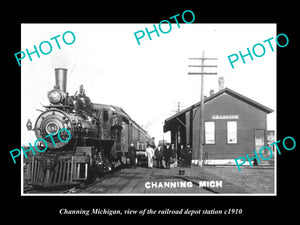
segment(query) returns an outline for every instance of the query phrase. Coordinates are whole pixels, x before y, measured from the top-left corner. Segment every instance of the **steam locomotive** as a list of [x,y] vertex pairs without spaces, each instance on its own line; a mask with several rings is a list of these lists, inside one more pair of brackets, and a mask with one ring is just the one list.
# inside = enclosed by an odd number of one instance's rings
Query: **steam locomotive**
[[[54,89],[48,92],[48,98],[51,104],[43,107],[47,108],[38,117],[35,123],[34,130],[35,134],[38,139],[42,138],[47,142],[48,148],[45,152],[30,156],[24,160],[26,170],[24,174],[26,184],[29,184],[36,187],[53,187],[71,185],[75,185],[82,182],[92,182],[95,178],[120,167],[128,162],[128,146],[133,142],[138,151],[145,151],[147,143],[152,142],[147,132],[143,129],[120,107],[109,105],[92,103],[90,99],[85,93],[83,86],[81,84],[79,91],[72,96],[67,93],[67,69],[61,68],[55,70],[55,84]],[[67,129],[71,135],[71,139],[67,142],[61,142],[58,137],[58,132],[62,129]],[[60,132],[59,136],[63,139],[64,133]]]

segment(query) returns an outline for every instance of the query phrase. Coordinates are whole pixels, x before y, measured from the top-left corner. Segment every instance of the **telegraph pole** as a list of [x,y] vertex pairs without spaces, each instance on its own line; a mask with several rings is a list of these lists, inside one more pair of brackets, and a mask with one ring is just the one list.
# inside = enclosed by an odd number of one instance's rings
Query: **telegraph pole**
[[177,103],[176,101],[176,106],[174,106],[172,107],[176,108],[178,109],[174,109],[170,112],[173,113],[174,111],[175,114],[180,112],[181,110],[181,108],[185,107],[183,106],[183,102],[178,101]]
[[199,166],[203,167],[203,155],[204,135],[204,75],[217,75],[217,73],[207,72],[209,73],[204,72],[204,68],[213,67],[217,67],[217,65],[205,65],[204,62],[206,60],[217,60],[217,58],[205,58],[204,50],[202,53],[202,57],[200,58],[188,58],[191,60],[201,60],[201,65],[189,65],[189,67],[200,67],[201,69],[201,73],[193,72],[189,72],[188,75],[201,75],[201,94],[200,99],[201,97],[200,112],[200,155]]
[[181,112],[180,111],[180,103],[182,102],[178,102],[178,108],[177,113]]

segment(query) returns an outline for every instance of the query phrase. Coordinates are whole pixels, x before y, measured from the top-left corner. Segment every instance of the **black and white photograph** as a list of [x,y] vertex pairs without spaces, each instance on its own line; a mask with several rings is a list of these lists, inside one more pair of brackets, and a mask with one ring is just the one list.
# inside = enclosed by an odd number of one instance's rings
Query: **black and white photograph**
[[41,2],[35,5],[28,2],[5,6],[2,33],[3,41],[2,80],[2,126],[3,131],[2,170],[3,220],[11,222],[18,221],[31,224],[43,222],[65,224],[114,223],[131,224],[140,219],[142,223],[190,223],[205,224],[247,222],[261,224],[298,216],[296,207],[298,159],[297,140],[298,129],[297,105],[299,85],[297,73],[298,45],[295,5],[290,2],[272,3],[241,2],[237,5],[233,2],[206,2],[189,2],[189,6],[181,6],[177,3],[156,4],[152,2],[114,2],[111,8],[108,2],[81,2]]
[[[286,34],[277,32],[277,23],[195,23],[196,12],[184,8],[176,14],[171,14],[154,23],[21,23],[21,49],[15,56],[16,67],[21,67],[21,146],[10,152],[11,163],[21,168],[21,196],[209,196],[277,196],[277,157],[283,157],[276,144],[277,136],[277,52],[279,47],[282,51],[291,41]],[[295,139],[286,135],[286,139],[281,140],[287,150],[295,148]],[[69,210],[61,210],[62,215]]]

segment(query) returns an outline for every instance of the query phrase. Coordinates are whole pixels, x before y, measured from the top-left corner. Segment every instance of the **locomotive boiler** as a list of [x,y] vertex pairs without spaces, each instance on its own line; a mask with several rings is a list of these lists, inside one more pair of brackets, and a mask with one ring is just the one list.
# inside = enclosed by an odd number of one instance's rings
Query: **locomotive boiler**
[[[47,142],[48,150],[42,153],[32,155],[25,160],[26,169],[25,176],[26,182],[33,186],[40,187],[51,187],[71,185],[75,185],[81,182],[93,181],[95,178],[115,169],[126,163],[128,147],[129,143],[134,143],[138,149],[143,150],[149,138],[148,134],[124,112],[122,108],[110,105],[92,103],[90,99],[85,93],[83,85],[80,85],[80,90],[70,97],[67,91],[67,69],[61,68],[55,69],[55,85],[53,89],[48,92],[49,106],[44,106],[45,110],[38,116],[33,129],[37,138],[43,139]],[[58,139],[66,140],[71,136],[70,140],[66,143]],[[58,133],[61,129],[65,129],[60,132],[58,138]]]

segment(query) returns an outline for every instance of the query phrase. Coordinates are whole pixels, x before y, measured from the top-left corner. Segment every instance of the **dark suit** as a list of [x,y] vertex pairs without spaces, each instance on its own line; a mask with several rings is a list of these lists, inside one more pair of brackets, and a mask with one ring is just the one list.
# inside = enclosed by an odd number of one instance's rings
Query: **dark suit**
[[137,168],[136,167],[136,148],[134,146],[130,146],[128,150],[128,151],[130,162],[131,167]]
[[164,157],[166,164],[166,168],[170,168],[170,160],[172,156],[172,148],[170,145],[167,149],[167,147],[164,148]]
[[[156,149],[155,151],[155,155],[157,163],[157,167],[160,168],[164,168],[162,164],[163,152],[162,147],[160,147]],[[160,151],[159,149],[160,148]]]

